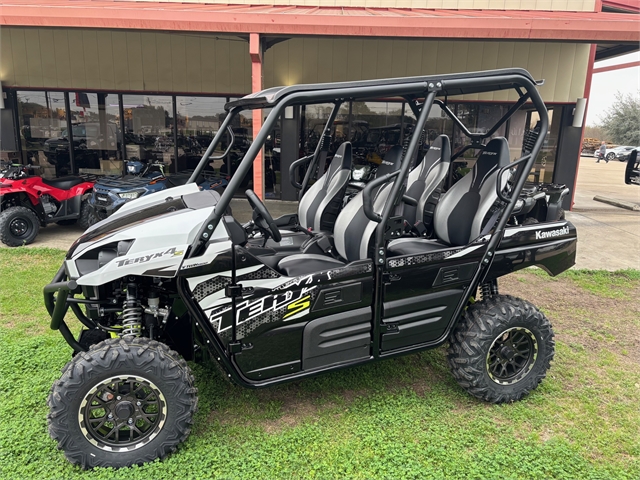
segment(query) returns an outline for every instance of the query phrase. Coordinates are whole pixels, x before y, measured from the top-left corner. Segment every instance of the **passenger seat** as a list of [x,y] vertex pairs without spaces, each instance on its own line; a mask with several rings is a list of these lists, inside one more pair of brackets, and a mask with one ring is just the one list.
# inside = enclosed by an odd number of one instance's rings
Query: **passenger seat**
[[[436,240],[429,240],[418,238],[402,238],[391,241],[388,246],[389,255],[397,256],[401,255],[418,254],[449,247],[466,245],[479,236],[483,228],[487,214],[498,198],[496,190],[499,169],[510,164],[510,154],[507,140],[501,136],[491,140],[483,150],[473,168],[469,173],[450,188],[441,198],[435,209],[433,223]],[[501,188],[505,187],[508,180],[506,175],[501,178]]]
[[327,231],[331,232],[340,211],[346,188],[351,175],[352,155],[352,146],[350,142],[344,142],[337,150],[326,172],[309,188],[300,201],[298,209],[298,222],[301,227],[314,232]]
[[417,200],[417,207],[404,203],[402,216],[411,226],[418,227],[418,231],[426,231],[430,229],[434,212],[435,202],[438,196],[437,190],[443,182],[448,172],[451,162],[451,151],[449,139],[446,135],[440,135],[432,144],[421,163],[414,168],[409,174],[407,184],[406,196]]

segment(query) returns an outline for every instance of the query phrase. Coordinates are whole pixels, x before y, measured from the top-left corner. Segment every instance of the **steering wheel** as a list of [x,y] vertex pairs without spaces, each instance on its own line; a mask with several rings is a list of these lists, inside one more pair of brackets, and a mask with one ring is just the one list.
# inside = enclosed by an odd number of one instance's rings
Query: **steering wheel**
[[244,192],[253,210],[253,220],[255,225],[261,230],[270,234],[275,242],[280,242],[282,238],[281,234],[271,215],[263,203],[255,193],[250,188]]

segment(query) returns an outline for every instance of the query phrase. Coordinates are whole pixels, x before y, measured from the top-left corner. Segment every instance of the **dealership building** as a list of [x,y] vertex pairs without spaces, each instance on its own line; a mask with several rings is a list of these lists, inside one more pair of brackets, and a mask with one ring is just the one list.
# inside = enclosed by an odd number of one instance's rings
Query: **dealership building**
[[[1,151],[4,159],[40,165],[44,176],[121,171],[123,158],[163,161],[168,175],[193,168],[225,116],[225,102],[265,88],[283,85],[453,73],[520,66],[542,81],[540,92],[549,110],[550,125],[547,138],[530,178],[535,181],[562,183],[574,188],[594,62],[638,50],[640,39],[640,2],[636,0],[238,0],[233,5],[214,0],[169,2],[93,0],[3,0],[0,12]],[[286,174],[289,165],[317,142],[321,123],[328,117],[331,105],[312,105],[287,109],[255,163],[249,183],[262,197],[295,200],[295,194]],[[410,108],[400,99],[374,98],[366,102],[344,102],[333,135],[345,139],[364,138],[368,144],[401,143],[415,121]],[[487,131],[519,98],[512,91],[467,95],[448,99],[448,105],[471,132]],[[263,110],[241,115],[233,127],[235,143],[226,166],[212,161],[212,167],[231,174],[268,112]],[[495,134],[508,138],[513,158],[519,157],[526,132],[536,127],[536,114],[525,106]],[[454,151],[469,141],[435,105],[428,122],[427,143],[441,133],[448,134]]]

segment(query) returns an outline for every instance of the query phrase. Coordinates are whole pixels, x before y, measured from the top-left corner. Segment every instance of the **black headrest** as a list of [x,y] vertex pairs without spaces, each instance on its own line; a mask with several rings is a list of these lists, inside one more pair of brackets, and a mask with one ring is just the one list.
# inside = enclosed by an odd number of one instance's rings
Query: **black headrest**
[[447,135],[439,135],[433,142],[429,148],[421,164],[422,171],[427,172],[433,164],[440,161],[449,163],[451,159],[451,148],[449,139]]
[[400,145],[395,145],[388,150],[383,159],[381,163],[377,168],[376,177],[380,177],[389,173],[399,170],[401,163],[403,150]]
[[474,181],[474,185],[479,188],[479,184],[484,181],[486,176],[493,170],[498,169],[507,165],[510,163],[510,154],[507,140],[503,137],[497,137],[489,141],[489,142],[480,154],[474,167],[475,172]]
[[329,168],[329,172],[330,176],[338,170],[342,169],[346,169],[350,170],[352,163],[352,146],[350,142],[343,142],[338,148],[333,158]]
[[507,140],[503,137],[496,137],[489,141],[489,142],[483,150],[478,159],[478,163],[482,162],[492,166],[496,165],[500,168],[509,164],[510,162],[510,154]]

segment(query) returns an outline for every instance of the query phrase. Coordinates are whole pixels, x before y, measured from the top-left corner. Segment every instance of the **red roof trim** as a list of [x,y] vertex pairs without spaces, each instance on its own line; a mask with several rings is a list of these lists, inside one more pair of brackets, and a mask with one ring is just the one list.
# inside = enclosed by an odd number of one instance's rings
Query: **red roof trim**
[[636,17],[623,14],[591,12],[504,11],[482,10],[449,10],[316,7],[294,6],[197,4],[96,0],[51,0],[45,4],[42,0],[4,1],[0,13],[0,25],[47,27],[70,27],[237,33],[253,33],[287,35],[307,35],[463,39],[551,40],[583,42],[640,42],[640,33]]

